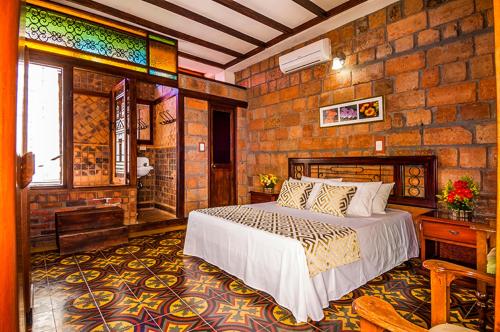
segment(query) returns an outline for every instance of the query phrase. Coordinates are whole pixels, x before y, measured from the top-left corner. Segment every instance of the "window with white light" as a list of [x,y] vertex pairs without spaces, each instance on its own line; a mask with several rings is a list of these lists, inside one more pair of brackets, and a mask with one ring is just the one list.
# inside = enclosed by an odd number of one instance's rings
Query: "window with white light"
[[63,158],[62,137],[62,68],[34,64],[30,64],[28,71],[27,127],[27,145],[28,151],[33,152],[35,156],[35,172],[32,182],[32,186],[51,186],[63,184],[63,173],[62,162]]

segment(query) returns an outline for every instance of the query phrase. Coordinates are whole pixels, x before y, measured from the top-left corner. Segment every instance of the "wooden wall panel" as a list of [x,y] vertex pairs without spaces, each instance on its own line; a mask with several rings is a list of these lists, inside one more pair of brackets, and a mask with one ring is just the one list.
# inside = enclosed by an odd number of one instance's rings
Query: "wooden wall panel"
[[16,155],[15,147],[16,109],[16,93],[18,46],[19,12],[20,1],[16,0],[7,0],[2,2],[3,7],[0,13],[0,50],[0,61],[1,65],[0,70],[0,121],[0,155],[2,159],[0,166],[0,215],[0,260],[2,264],[0,271],[0,288],[2,292],[0,299],[0,316],[2,320],[0,331],[18,331],[18,316],[16,272],[16,207],[15,203]]

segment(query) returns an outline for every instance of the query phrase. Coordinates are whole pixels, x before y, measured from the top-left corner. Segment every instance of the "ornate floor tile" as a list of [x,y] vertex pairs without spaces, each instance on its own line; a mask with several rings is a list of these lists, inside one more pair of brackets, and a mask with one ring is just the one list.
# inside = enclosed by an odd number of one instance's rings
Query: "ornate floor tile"
[[[35,291],[34,331],[101,331],[253,331],[359,331],[359,317],[353,312],[352,301],[362,295],[374,295],[392,304],[403,317],[423,327],[428,327],[430,320],[430,287],[428,277],[420,273],[420,262],[416,260],[409,261],[380,276],[336,301],[331,301],[329,307],[324,310],[325,318],[318,322],[297,323],[290,311],[278,305],[270,295],[247,286],[244,282],[201,259],[183,254],[184,231],[133,238],[130,243],[98,251],[61,256],[55,251],[34,254],[31,259],[33,263],[32,277]],[[479,315],[473,290],[458,286],[452,288],[450,321],[462,324],[470,328],[477,329]]]

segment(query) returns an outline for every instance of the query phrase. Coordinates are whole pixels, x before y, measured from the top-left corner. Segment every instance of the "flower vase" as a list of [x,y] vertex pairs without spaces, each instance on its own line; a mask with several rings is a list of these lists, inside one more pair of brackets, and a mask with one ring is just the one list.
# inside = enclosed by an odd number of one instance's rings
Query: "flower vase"
[[471,210],[464,210],[456,209],[452,209],[451,212],[451,218],[454,220],[462,220],[467,221],[471,220],[472,212]]
[[267,193],[273,193],[274,191],[274,187],[264,187],[264,192]]

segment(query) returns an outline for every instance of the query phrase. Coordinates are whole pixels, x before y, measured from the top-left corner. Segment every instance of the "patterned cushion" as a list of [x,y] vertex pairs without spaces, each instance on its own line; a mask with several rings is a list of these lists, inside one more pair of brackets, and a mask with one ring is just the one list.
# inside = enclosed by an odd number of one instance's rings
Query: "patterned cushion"
[[333,186],[326,184],[322,184],[321,189],[311,209],[312,211],[322,213],[330,214],[335,216],[344,217],[346,214],[350,203],[358,188],[354,186]]
[[283,183],[280,194],[277,200],[278,205],[285,207],[300,209],[305,209],[307,200],[311,192],[314,185],[313,183],[295,182],[291,182],[287,180]]

